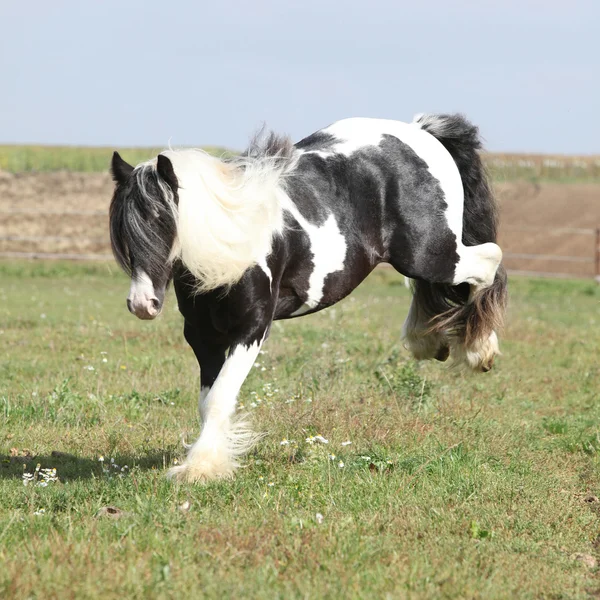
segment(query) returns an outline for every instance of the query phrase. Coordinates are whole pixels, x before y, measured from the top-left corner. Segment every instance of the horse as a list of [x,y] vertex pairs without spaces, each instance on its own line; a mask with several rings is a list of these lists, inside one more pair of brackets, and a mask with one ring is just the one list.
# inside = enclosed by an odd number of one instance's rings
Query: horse
[[354,290],[379,263],[388,263],[408,279],[413,296],[401,337],[416,359],[452,360],[477,371],[489,371],[499,350],[497,333],[502,325],[507,295],[507,281],[497,240],[498,214],[495,199],[478,150],[482,147],[477,127],[458,115],[419,115],[410,123],[382,119],[352,118],[339,121],[293,144],[288,137],[264,132],[253,139],[243,155],[217,158],[197,149],[167,150],[133,168],[115,151],[111,166],[115,189],[110,208],[110,236],[114,257],[132,281],[126,306],[139,319],[155,319],[161,312],[167,287],[172,280],[183,323],[183,333],[200,366],[199,410],[202,423],[199,438],[189,447],[185,461],[169,470],[170,476],[183,482],[232,477],[242,457],[259,439],[247,422],[235,417],[237,395],[275,321],[313,313],[335,304]]

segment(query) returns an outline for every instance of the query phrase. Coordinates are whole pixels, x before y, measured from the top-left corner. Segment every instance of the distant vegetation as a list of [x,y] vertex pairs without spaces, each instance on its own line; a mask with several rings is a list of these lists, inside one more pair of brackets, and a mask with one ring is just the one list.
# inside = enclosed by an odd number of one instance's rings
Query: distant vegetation
[[[510,181],[520,179],[533,181],[570,182],[600,182],[600,156],[574,156],[489,153],[483,157],[496,181]],[[22,145],[2,145],[0,149],[0,170],[16,173],[21,172],[50,171],[64,170],[78,172],[102,172],[108,169],[113,148],[103,147],[73,147]],[[136,164],[153,157],[164,148],[117,148],[122,156],[129,162]],[[226,149],[218,147],[204,147],[207,152],[217,155],[229,153]]]
[[[123,158],[134,165],[149,159],[161,152],[164,148],[122,148],[96,147],[58,146],[15,145],[0,145],[0,170],[16,173],[20,172],[51,171],[63,170],[77,172],[102,172],[108,170],[113,151],[117,149]],[[217,147],[203,147],[208,152],[216,155],[227,153],[225,149]]]
[[491,153],[484,155],[484,159],[494,179],[500,181],[527,180],[537,182],[579,182],[600,183],[600,156],[577,156]]

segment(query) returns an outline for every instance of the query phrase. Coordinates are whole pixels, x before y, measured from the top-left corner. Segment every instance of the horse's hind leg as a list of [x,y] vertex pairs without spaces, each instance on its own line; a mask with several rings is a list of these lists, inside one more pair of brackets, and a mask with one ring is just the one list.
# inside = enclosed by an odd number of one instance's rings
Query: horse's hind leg
[[[409,265],[411,275],[416,278],[412,285],[413,299],[409,313],[403,329],[403,335],[408,347],[416,358],[447,358],[448,348],[455,363],[462,363],[476,370],[489,371],[495,357],[499,352],[496,328],[502,320],[505,301],[505,286],[504,273],[497,275],[502,256],[500,248],[495,243],[487,243],[476,246],[458,246],[453,266],[449,266],[446,255],[440,261],[440,255],[425,248],[421,254],[422,259],[419,265]],[[399,271],[406,273],[406,266],[393,264]]]
[[402,337],[406,347],[417,360],[435,359],[441,361],[447,360],[449,353],[449,342],[447,336],[440,332],[434,331],[430,331],[430,317],[417,292],[417,286],[407,278],[408,286],[413,291],[413,296],[408,314],[402,328]]

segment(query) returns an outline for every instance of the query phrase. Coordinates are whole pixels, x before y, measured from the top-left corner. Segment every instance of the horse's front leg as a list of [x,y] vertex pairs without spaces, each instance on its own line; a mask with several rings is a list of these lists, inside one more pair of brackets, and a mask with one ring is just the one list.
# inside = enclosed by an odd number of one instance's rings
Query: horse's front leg
[[214,342],[214,335],[209,335],[213,332],[205,326],[192,325],[186,321],[184,328],[184,337],[193,350],[198,362],[200,369],[200,389],[199,402],[198,406],[201,419],[205,421],[205,401],[221,370],[226,358],[227,346]]
[[[203,423],[199,438],[191,447],[183,464],[172,468],[169,472],[170,476],[183,481],[195,481],[231,477],[239,464],[238,459],[251,448],[259,437],[242,421],[233,421],[238,393],[257,357],[268,331],[268,325],[238,336],[230,345],[229,352],[213,382],[212,380],[219,362],[218,353],[205,363],[199,358],[202,373],[200,403],[200,412]],[[194,347],[197,357],[199,352]]]

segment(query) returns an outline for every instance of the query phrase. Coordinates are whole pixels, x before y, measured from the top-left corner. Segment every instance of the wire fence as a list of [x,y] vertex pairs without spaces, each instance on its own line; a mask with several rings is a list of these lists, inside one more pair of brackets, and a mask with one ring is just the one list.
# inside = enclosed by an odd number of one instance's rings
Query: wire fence
[[[546,227],[505,225],[500,232],[499,241],[503,250],[504,262],[509,273],[532,276],[567,278],[593,278],[600,283],[600,228]],[[40,235],[3,232],[0,227],[0,257],[10,259],[66,260],[83,261],[107,261],[112,260],[108,235],[86,237],[62,234],[58,232],[54,235]],[[70,210],[0,209],[0,215],[47,217],[108,217],[108,212],[100,210]],[[90,252],[80,250],[82,244],[92,246],[97,250]],[[84,229],[83,225],[77,231]]]
[[593,278],[600,283],[600,228],[590,228],[518,226],[507,225],[501,228],[499,239],[500,244],[503,249],[504,262],[509,273],[534,276],[566,278],[571,277]]

